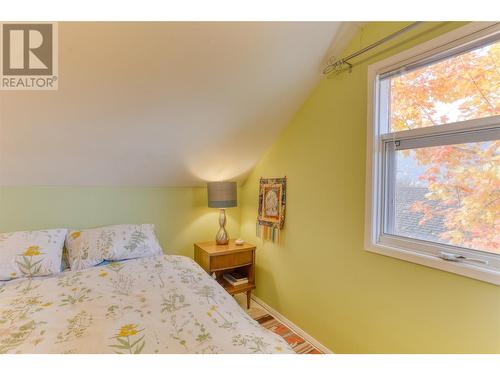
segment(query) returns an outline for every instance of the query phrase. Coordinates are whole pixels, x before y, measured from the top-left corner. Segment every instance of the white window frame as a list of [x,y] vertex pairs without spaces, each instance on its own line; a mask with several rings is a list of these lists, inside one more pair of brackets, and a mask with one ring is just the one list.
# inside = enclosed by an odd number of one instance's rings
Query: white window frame
[[[380,75],[410,66],[417,66],[427,60],[432,61],[441,56],[445,57],[452,55],[453,51],[461,48],[465,45],[475,46],[495,35],[500,35],[500,22],[473,22],[429,41],[373,64],[368,67],[368,118],[367,141],[366,190],[365,234],[365,249],[368,251],[439,269],[495,284],[500,286],[500,255],[492,254],[448,245],[385,234],[381,227],[384,204],[384,174],[383,148],[388,142],[396,139],[414,143],[423,137],[462,137],[458,133],[463,132],[466,137],[473,138],[472,132],[481,133],[499,131],[500,116],[472,120],[393,133],[390,134],[390,140],[381,127],[387,124],[387,112],[379,109],[384,106],[384,96],[380,94]],[[446,254],[466,257],[452,260],[445,260]]]

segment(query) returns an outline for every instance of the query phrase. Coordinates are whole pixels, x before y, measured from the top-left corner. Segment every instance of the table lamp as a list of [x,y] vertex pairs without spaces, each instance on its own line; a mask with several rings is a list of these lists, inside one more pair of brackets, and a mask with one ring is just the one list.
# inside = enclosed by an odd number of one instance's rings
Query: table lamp
[[216,235],[216,244],[221,245],[226,245],[229,241],[229,237],[225,227],[226,221],[225,208],[236,207],[237,205],[237,186],[236,182],[207,182],[208,198],[208,207],[220,209],[219,218],[219,223],[220,227]]

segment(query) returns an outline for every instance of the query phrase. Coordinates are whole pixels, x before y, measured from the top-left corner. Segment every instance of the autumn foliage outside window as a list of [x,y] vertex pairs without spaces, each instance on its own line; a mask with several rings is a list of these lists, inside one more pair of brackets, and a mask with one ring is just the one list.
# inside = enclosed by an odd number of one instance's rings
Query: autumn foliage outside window
[[[494,139],[486,142],[476,142],[417,148],[397,152],[398,168],[396,183],[400,188],[396,194],[400,194],[401,210],[401,220],[397,218],[399,230],[409,236],[486,252],[500,253],[500,140]],[[500,115],[500,41],[400,75],[390,78],[389,131],[394,132],[433,126]],[[417,225],[414,229],[402,216],[414,215]]]

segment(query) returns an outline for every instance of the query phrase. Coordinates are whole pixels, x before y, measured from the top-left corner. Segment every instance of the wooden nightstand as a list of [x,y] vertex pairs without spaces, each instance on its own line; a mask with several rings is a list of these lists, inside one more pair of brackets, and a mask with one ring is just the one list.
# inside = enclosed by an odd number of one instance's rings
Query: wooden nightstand
[[[216,245],[215,241],[203,242],[194,244],[194,259],[205,271],[211,275],[215,272],[218,281],[231,296],[240,293],[247,293],[247,308],[250,307],[251,292],[255,287],[255,252],[256,248],[253,244],[245,243],[242,245],[236,245],[233,239],[226,245]],[[247,284],[235,286],[231,285],[222,277],[223,273],[231,270],[236,270],[240,273],[246,275],[249,280]]]

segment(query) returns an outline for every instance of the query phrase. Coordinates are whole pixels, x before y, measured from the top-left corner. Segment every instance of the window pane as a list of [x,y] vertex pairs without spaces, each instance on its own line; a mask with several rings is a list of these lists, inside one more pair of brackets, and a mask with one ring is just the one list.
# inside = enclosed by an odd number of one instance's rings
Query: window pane
[[390,79],[390,131],[398,131],[439,125],[454,122],[500,115],[500,41],[450,58]]
[[395,160],[396,170],[395,177],[393,217],[394,221],[391,234],[496,253],[500,253],[500,140],[484,142],[460,144],[395,151]]

